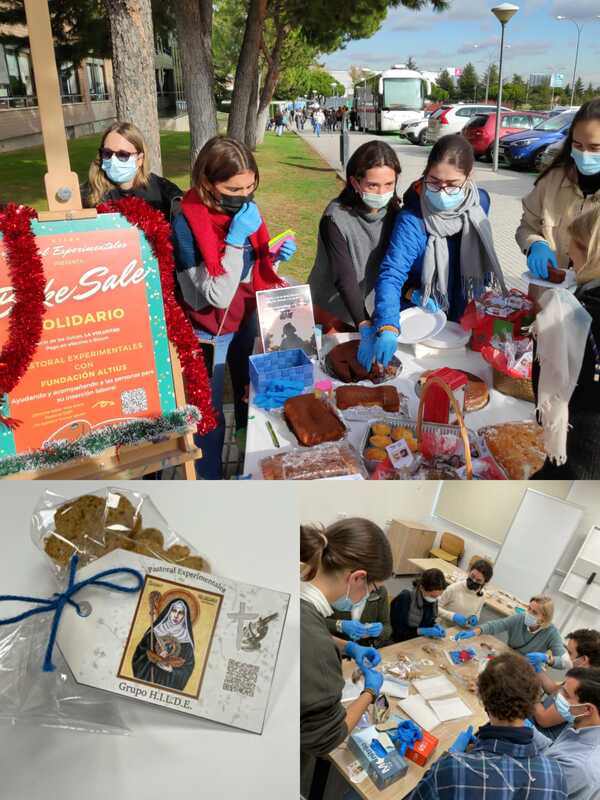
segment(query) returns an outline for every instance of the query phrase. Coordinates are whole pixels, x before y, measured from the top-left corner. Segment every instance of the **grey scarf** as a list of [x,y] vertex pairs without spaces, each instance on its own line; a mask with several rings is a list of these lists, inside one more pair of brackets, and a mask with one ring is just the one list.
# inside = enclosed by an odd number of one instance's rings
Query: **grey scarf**
[[[411,602],[408,615],[408,627],[417,628],[421,626],[425,601],[421,592],[417,586],[411,592]],[[438,604],[436,600],[436,603],[429,604],[433,607],[434,612],[434,616],[437,620],[438,612]]]
[[424,304],[431,295],[442,309],[448,310],[449,252],[447,238],[462,232],[460,251],[460,268],[463,292],[468,299],[479,296],[486,287],[500,288],[503,293],[507,291],[501,267],[494,248],[491,224],[480,204],[478,188],[469,180],[465,187],[465,200],[458,208],[448,211],[437,211],[431,204],[426,194],[424,185],[421,195],[421,208],[428,239],[423,261],[421,284]]

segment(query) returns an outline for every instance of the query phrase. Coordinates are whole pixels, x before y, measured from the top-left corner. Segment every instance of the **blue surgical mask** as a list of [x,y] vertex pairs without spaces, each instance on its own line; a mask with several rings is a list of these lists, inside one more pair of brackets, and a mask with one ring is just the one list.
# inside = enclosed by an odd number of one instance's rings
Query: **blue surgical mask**
[[531,628],[536,627],[539,623],[538,619],[532,614],[527,612],[524,616],[524,620],[527,627]]
[[345,596],[340,598],[332,603],[332,608],[338,611],[345,612],[352,612],[353,609],[361,605],[365,601],[369,594],[368,590],[364,597],[356,603],[351,600],[349,596],[349,589]]
[[449,211],[455,209],[463,203],[465,199],[465,193],[462,188],[458,193],[450,195],[443,191],[435,192],[428,188],[426,188],[426,196],[433,207],[439,211]]
[[593,153],[579,150],[573,147],[571,153],[579,172],[585,176],[591,176],[600,173],[600,153]]
[[583,714],[574,715],[571,708],[582,706],[584,704],[573,704],[572,706],[560,691],[555,695],[555,699],[554,701],[556,709],[562,718],[568,723],[573,723],[578,718],[587,715]]
[[394,196],[394,191],[382,194],[362,192],[361,197],[365,205],[369,208],[378,210],[387,206]]
[[116,184],[122,184],[132,181],[137,172],[137,156],[133,153],[130,158],[125,162],[121,161],[114,155],[109,159],[102,159],[102,168],[109,180]]

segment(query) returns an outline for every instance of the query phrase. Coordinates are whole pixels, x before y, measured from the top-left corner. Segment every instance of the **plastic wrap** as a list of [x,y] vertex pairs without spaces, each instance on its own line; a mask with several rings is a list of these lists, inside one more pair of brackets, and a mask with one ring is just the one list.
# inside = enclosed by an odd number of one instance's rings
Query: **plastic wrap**
[[509,480],[528,480],[543,466],[545,459],[545,453],[543,439],[543,429],[534,421],[517,421],[488,426],[480,429],[479,434],[482,447],[486,449],[498,465],[504,472]]
[[302,450],[297,449],[277,454],[261,460],[262,475],[265,480],[308,480],[341,478],[366,479],[367,475],[359,456],[352,446],[345,443],[329,443]]
[[192,547],[171,528],[147,495],[121,488],[104,487],[96,491],[72,498],[67,498],[47,489],[40,499],[32,516],[31,533],[35,545],[44,552],[57,577],[62,581],[67,577],[70,558],[76,552],[79,556],[81,567],[116,549],[132,550],[138,553],[206,572],[210,569],[205,559],[192,551]]

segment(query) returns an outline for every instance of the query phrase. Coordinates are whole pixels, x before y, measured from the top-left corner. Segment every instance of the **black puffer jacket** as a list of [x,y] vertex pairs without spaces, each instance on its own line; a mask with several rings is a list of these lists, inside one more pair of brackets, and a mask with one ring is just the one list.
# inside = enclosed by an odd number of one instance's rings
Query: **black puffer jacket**
[[[102,203],[110,200],[117,201],[125,197],[140,197],[156,209],[161,211],[169,222],[179,210],[179,202],[183,194],[180,188],[166,178],[150,173],[147,187],[126,190],[115,186],[102,198]],[[82,202],[84,207],[90,207],[89,195],[90,191],[89,183],[81,186]]]

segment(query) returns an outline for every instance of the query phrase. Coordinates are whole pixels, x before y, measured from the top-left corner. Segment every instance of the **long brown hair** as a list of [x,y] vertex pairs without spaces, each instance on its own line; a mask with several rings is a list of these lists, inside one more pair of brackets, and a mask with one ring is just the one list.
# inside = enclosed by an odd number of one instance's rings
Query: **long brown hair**
[[338,521],[326,527],[322,526],[300,525],[300,559],[304,567],[302,578],[306,581],[313,580],[320,570],[327,574],[338,572],[345,569],[367,571],[367,581],[384,581],[392,575],[393,563],[391,549],[387,538],[379,526],[366,518],[351,518]]
[[[346,171],[346,185],[339,196],[338,201],[347,208],[354,208],[362,204],[362,200],[359,194],[352,185],[351,177],[359,181],[364,178],[368,170],[379,167],[390,167],[394,172],[397,180],[401,172],[401,166],[397,154],[389,144],[376,140],[371,140],[358,147],[347,162]],[[397,210],[401,204],[398,194],[396,185],[394,191],[394,196],[390,202],[389,207]]]
[[581,106],[576,113],[572,121],[567,135],[565,138],[562,146],[551,163],[540,173],[535,182],[536,186],[548,173],[557,169],[563,169],[567,175],[571,175],[573,182],[576,182],[575,162],[572,156],[572,151],[574,136],[574,129],[578,123],[583,122],[595,121],[600,122],[600,98],[594,98]]
[[582,269],[577,274],[577,283],[583,284],[600,277],[600,207],[596,206],[593,209],[575,218],[568,229],[569,234],[579,247],[587,253],[587,260]]
[[[128,122],[115,122],[103,132],[99,149],[103,147],[106,139],[110,133],[115,132],[122,136],[135,147],[138,154],[142,153],[144,157],[141,165],[138,169],[133,181],[133,189],[148,186],[150,172],[149,168],[147,147],[141,131],[133,124]],[[98,205],[109,192],[115,188],[115,184],[109,180],[102,168],[100,156],[98,152],[90,167],[88,175],[90,190],[88,201],[91,207]]]
[[234,176],[247,171],[253,172],[255,176],[255,189],[259,184],[259,170],[255,159],[251,151],[242,143],[232,137],[222,136],[215,136],[207,142],[198,154],[192,172],[192,184],[202,202],[210,208],[214,209],[219,206],[205,184],[213,185],[217,183],[226,181]]

